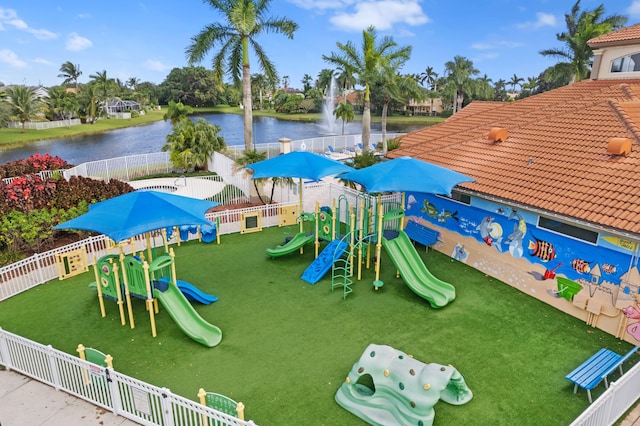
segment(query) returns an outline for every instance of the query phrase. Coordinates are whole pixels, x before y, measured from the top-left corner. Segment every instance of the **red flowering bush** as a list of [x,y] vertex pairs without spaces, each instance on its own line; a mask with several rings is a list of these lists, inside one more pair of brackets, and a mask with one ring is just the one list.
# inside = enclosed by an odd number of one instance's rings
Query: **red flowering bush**
[[48,154],[42,155],[36,153],[26,159],[12,161],[0,166],[0,178],[16,177],[40,172],[46,170],[58,170],[73,167],[73,165],[69,164],[64,160],[59,157]]

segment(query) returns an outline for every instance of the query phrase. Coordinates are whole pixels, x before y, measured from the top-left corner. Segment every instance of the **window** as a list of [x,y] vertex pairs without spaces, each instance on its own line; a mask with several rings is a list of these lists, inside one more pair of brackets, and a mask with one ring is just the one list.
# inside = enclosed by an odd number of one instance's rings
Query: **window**
[[451,196],[442,195],[438,194],[437,196],[445,198],[459,202],[468,205],[470,205],[471,201],[471,197],[468,195],[462,193],[454,189]]
[[538,222],[538,226],[541,228],[581,240],[594,244],[597,243],[598,237],[598,233],[557,221],[540,216]]
[[630,55],[615,59],[611,63],[611,67],[610,71],[613,73],[622,72],[636,72],[640,71],[640,53],[635,53],[637,54]]

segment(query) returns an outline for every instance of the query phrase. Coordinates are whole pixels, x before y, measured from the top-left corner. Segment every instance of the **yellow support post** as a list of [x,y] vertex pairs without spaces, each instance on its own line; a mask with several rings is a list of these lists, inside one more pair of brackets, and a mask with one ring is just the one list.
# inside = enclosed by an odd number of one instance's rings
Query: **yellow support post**
[[124,262],[124,255],[122,251],[120,254],[120,262],[122,269],[122,273],[124,284],[125,294],[125,298],[127,305],[128,313],[130,324],[131,329],[135,328],[135,323],[132,308],[131,298],[130,293],[128,279]]
[[117,300],[117,304],[118,306],[121,319],[121,325],[126,325],[126,320],[124,312],[123,303],[121,292],[119,277],[118,272],[118,266],[114,262],[113,267],[113,272],[115,280]]
[[145,261],[143,264],[143,268],[145,277],[145,281],[147,293],[146,305],[149,312],[152,335],[154,337],[156,337],[156,327],[154,315],[154,301],[151,288],[151,284],[149,276],[149,264]]
[[95,255],[93,256],[94,266],[94,274],[96,283],[96,287],[98,295],[99,302],[102,318],[106,317],[106,313],[104,303],[102,291],[101,287],[102,285],[99,279],[98,269],[97,265],[98,261]]

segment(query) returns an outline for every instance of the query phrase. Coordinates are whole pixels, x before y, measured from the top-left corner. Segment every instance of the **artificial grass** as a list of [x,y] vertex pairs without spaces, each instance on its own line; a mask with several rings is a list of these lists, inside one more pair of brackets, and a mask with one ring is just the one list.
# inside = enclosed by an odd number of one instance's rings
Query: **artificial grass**
[[[284,241],[283,229],[271,228],[258,233],[223,235],[221,245],[190,242],[175,248],[177,276],[220,298],[210,306],[195,305],[201,316],[224,331],[221,345],[209,349],[187,338],[161,307],[156,320],[159,337],[151,338],[149,320],[142,301],[134,303],[136,327],[121,326],[116,304],[106,301],[107,317],[101,319],[96,293],[86,287],[93,279],[93,271],[65,281],[48,283],[1,303],[0,326],[7,330],[73,354],[79,342],[111,354],[117,370],[195,400],[199,387],[226,395],[246,405],[246,416],[260,425],[356,425],[365,423],[336,404],[333,397],[351,368],[369,343],[388,344],[413,356],[420,361],[454,365],[464,376],[475,397],[466,405],[454,406],[441,402],[435,406],[435,425],[567,425],[589,405],[584,390],[573,395],[573,386],[563,377],[602,346],[624,354],[630,345],[436,251],[419,250],[429,269],[438,277],[455,285],[458,298],[445,308],[433,309],[401,282],[383,250],[381,279],[386,283],[378,292],[370,286],[375,276],[373,269],[366,270],[345,301],[339,288],[332,294],[330,274],[313,287],[299,278],[313,259],[313,246],[306,246],[305,253],[270,259],[263,251]],[[603,384],[593,391],[596,398],[604,389]]]

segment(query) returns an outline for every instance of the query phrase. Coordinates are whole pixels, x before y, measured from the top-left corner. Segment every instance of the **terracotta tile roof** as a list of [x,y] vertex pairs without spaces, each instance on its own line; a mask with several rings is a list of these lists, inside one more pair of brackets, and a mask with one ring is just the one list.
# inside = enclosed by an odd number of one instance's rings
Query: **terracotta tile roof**
[[627,42],[640,40],[640,24],[636,24],[600,36],[592,39],[587,42],[588,45],[593,48],[598,48],[605,45],[616,44],[625,44]]
[[[597,227],[604,227],[640,237],[640,80],[588,80],[514,102],[474,102],[443,123],[413,132],[402,137],[401,148],[390,152],[388,156],[392,158],[407,155],[447,167],[476,178],[476,182],[463,184],[462,187],[484,196],[541,210],[547,215],[582,221]],[[626,156],[616,156],[607,152],[608,140],[613,137],[631,138],[633,150]],[[500,143],[487,140],[490,129],[495,127],[508,130],[508,138]]]

